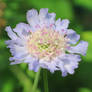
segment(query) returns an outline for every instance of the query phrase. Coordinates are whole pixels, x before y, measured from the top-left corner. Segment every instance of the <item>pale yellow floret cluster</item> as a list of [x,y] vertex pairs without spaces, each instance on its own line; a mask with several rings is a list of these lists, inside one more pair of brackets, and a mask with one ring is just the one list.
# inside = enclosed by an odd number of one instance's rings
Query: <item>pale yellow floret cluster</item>
[[65,51],[67,44],[66,45],[67,40],[64,36],[66,35],[62,35],[55,31],[51,29],[49,29],[43,28],[45,29],[38,30],[35,32],[31,32],[31,36],[27,43],[29,53],[33,56],[35,56],[39,58],[39,59],[43,59],[44,58],[48,61],[50,61],[57,56],[63,53],[64,55]]

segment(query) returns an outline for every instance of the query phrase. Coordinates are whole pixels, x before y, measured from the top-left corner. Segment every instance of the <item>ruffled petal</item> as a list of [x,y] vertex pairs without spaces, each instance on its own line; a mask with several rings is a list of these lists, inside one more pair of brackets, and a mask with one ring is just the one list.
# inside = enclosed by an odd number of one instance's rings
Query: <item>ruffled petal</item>
[[68,73],[73,74],[74,72],[74,68],[75,70],[78,66],[79,61],[81,60],[79,55],[70,54],[66,54],[63,56],[58,58],[62,61],[60,63],[59,61],[59,66],[62,72],[62,76],[66,76],[67,74]]
[[36,73],[38,71],[40,67],[39,64],[38,60],[35,59],[33,60],[29,63],[29,70],[34,70]]
[[[8,41],[5,43],[9,45],[6,47],[10,48],[10,50],[12,54],[14,57],[19,57],[24,55],[22,54],[26,55],[24,54],[28,54],[28,51],[25,45],[23,47],[23,44],[20,45],[19,43],[19,46],[17,42],[13,43],[12,44],[12,40]],[[17,44],[16,45],[16,43],[17,43]],[[21,47],[21,45],[22,45],[22,46]]]
[[26,42],[25,43],[22,39],[18,38],[15,40],[8,40],[4,42],[8,45],[7,47],[11,45],[15,45],[13,44],[20,46],[20,47],[24,47]]
[[65,20],[62,20],[60,24],[61,24],[62,28],[61,26],[62,29],[67,29],[69,24],[69,20],[67,19],[63,19]]
[[18,61],[14,60],[16,61],[10,63],[10,65],[19,64],[24,62],[20,60],[21,61],[17,60]]
[[[25,53],[21,54],[21,56],[17,56],[19,55],[15,56],[17,55],[14,56],[9,58],[10,61],[14,61],[10,63],[11,65],[15,64],[24,63],[26,59],[27,61],[27,57],[29,57],[29,55],[27,54],[23,54]],[[26,62],[27,64],[28,62],[29,61]]]
[[[67,19],[65,19],[61,21],[60,17],[56,22],[55,25],[56,23],[56,27],[58,27],[59,25],[60,29],[60,30],[65,29],[67,29],[69,24],[69,20]],[[60,26],[61,26],[61,27],[60,28]]]
[[41,67],[46,69],[50,70],[51,73],[55,73],[53,72],[57,70],[56,65],[56,61],[45,61],[44,59],[40,59],[42,60],[39,60],[39,63]]
[[13,31],[10,26],[9,26],[4,29],[7,31],[8,35],[12,40],[16,40],[18,37],[17,36]]
[[29,25],[24,23],[19,23],[19,25],[18,23],[14,29],[13,28],[14,32],[16,32],[19,37],[23,39],[28,38],[31,33],[31,29]]
[[48,64],[48,68],[52,74],[53,73],[55,73],[53,72],[57,70],[56,63],[55,61],[50,61],[52,62]]
[[88,46],[88,42],[84,41],[80,41],[80,43],[76,46],[73,47],[72,45],[69,49],[66,50],[71,53],[76,53],[81,54],[85,56],[86,54],[86,53]]
[[38,14],[37,10],[33,9],[32,9],[28,11],[27,14],[27,20],[30,25],[33,29],[35,31],[38,26],[39,28],[39,21]]
[[54,28],[55,18],[56,14],[54,13],[48,13],[48,9],[46,8],[42,8],[41,10],[40,8],[39,18],[41,26],[42,27],[50,27]]
[[56,22],[55,24],[56,26],[55,31],[57,31],[61,34],[64,35],[62,34],[66,34],[69,23],[69,20],[65,19],[61,21],[60,17]]
[[44,59],[40,59],[39,62],[40,66],[43,68],[48,69],[49,62],[45,61]]
[[39,16],[41,20],[41,16],[43,18],[45,18],[45,17],[48,13],[48,8],[42,8],[41,10],[40,8]]
[[68,36],[65,36],[69,39],[68,43],[71,44],[76,44],[79,39],[80,39],[80,35],[76,34],[77,33],[73,30],[72,29],[68,29],[66,35]]
[[[62,76],[66,76],[67,74],[67,72],[65,68],[64,67],[64,62],[61,61],[60,56],[58,59],[58,57],[55,59],[57,63],[56,62],[56,66],[58,69],[59,70],[62,72]],[[61,55],[61,57],[62,57],[62,56]]]

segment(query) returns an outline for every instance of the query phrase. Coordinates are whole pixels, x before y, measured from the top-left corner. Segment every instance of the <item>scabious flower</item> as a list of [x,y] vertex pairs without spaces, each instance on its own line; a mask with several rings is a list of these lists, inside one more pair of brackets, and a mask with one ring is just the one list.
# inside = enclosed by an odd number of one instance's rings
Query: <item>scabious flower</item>
[[78,64],[81,59],[80,56],[80,54],[85,55],[88,45],[89,44],[85,41],[80,41],[79,43],[80,36],[74,30],[70,29],[68,29],[69,21],[70,20],[65,19],[61,21],[61,19],[55,20],[55,13],[48,13],[48,9],[46,8],[41,8],[39,14],[38,14],[37,10],[33,9],[28,11],[27,14],[27,20],[29,24],[21,23],[17,24],[15,28],[13,29],[12,30],[10,26],[6,27],[6,30],[11,40],[6,41],[6,43],[10,49],[10,53],[11,52],[13,57],[10,57],[10,61],[15,61],[10,63],[12,64],[27,63],[28,63],[29,67],[30,70],[34,70],[36,73],[40,67],[43,68],[50,70],[52,73],[57,70],[59,70],[62,72],[62,76],[66,76],[68,74],[66,73],[72,74],[74,73],[74,69],[78,68]]

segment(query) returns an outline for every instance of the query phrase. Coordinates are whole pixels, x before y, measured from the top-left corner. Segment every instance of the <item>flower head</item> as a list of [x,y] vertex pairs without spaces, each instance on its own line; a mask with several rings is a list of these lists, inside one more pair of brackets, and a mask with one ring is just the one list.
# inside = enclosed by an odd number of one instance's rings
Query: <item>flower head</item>
[[59,19],[55,21],[55,13],[48,13],[48,9],[44,8],[46,9],[40,9],[39,15],[37,11],[38,10],[33,9],[28,11],[27,14],[27,20],[29,24],[21,23],[17,24],[15,28],[13,29],[12,30],[10,26],[6,27],[6,30],[11,40],[6,41],[6,43],[10,49],[11,52],[13,57],[10,57],[10,61],[15,61],[10,63],[13,64],[23,63],[22,62],[28,63],[29,67],[30,70],[34,70],[36,73],[40,67],[45,68],[51,71],[52,73],[57,70],[61,70],[62,72],[62,76],[66,76],[68,72],[69,73],[72,74],[74,73],[74,69],[78,67],[78,64],[81,59],[79,54],[85,55],[88,45],[88,43],[84,41],[76,42],[80,39],[80,35],[76,34],[76,33],[74,30],[70,29],[68,29],[69,20],[65,19],[61,21],[61,19]]

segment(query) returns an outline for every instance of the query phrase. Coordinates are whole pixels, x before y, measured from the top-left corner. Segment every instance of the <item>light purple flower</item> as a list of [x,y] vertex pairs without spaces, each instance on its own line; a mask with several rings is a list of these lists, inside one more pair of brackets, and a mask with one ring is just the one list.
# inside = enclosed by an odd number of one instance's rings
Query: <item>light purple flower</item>
[[29,24],[21,23],[17,24],[15,28],[13,29],[12,30],[10,26],[6,27],[6,30],[11,40],[6,41],[6,43],[10,49],[11,52],[13,57],[10,57],[10,61],[15,61],[10,63],[12,64],[27,63],[28,63],[29,67],[30,70],[34,70],[36,73],[40,67],[43,68],[49,69],[52,73],[57,70],[61,70],[62,72],[62,76],[66,76],[68,72],[69,73],[72,74],[74,73],[74,69],[78,68],[78,64],[81,59],[79,54],[85,55],[87,50],[88,44],[86,41],[82,41],[78,42],[80,38],[80,34],[79,36],[74,30],[70,29],[68,29],[69,21],[70,20],[65,19],[61,21],[61,19],[55,20],[55,13],[48,13],[48,9],[47,8],[43,9],[40,9],[39,15],[37,11],[38,10],[33,9],[28,11],[27,14],[27,20]]

